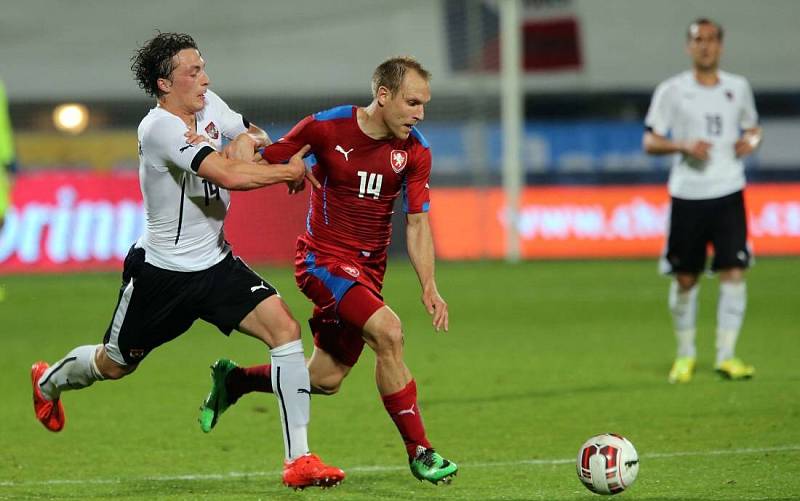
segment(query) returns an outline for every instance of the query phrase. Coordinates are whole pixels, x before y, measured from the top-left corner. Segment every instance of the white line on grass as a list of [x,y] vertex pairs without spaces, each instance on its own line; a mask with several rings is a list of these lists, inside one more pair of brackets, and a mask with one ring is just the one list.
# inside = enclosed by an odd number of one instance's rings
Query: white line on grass
[[[126,482],[149,481],[202,481],[227,480],[239,478],[273,476],[280,475],[281,471],[233,472],[218,474],[177,475],[151,476],[135,478],[99,479],[57,479],[33,481],[0,481],[0,487],[34,486],[39,485],[74,485],[97,484],[118,484]],[[700,451],[683,451],[641,454],[641,459],[655,459],[694,456],[742,455],[775,452],[785,452],[800,451],[800,445],[787,445],[783,446],[760,448],[746,448]],[[510,461],[470,463],[464,463],[459,466],[466,468],[485,468],[527,465],[556,465],[573,463],[576,459],[525,459]],[[345,469],[349,472],[371,473],[380,472],[405,471],[407,466],[392,466],[374,465],[372,466],[354,466]]]

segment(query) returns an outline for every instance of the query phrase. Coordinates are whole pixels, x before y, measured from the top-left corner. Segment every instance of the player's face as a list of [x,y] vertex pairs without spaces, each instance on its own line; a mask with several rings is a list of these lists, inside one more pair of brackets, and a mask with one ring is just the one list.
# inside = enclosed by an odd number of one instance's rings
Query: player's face
[[390,95],[385,104],[384,121],[393,136],[400,139],[407,139],[413,126],[424,119],[424,107],[430,100],[430,89],[428,81],[417,72],[412,70],[407,72],[397,93]]
[[694,67],[701,70],[715,70],[718,66],[722,50],[722,45],[719,35],[718,28],[712,24],[693,24],[690,29],[690,37],[687,44],[687,51],[692,59]]
[[201,111],[205,105],[205,94],[210,82],[209,78],[205,71],[205,62],[196,49],[187,48],[180,51],[174,56],[177,61],[171,76],[170,94],[174,102],[186,110],[193,113]]

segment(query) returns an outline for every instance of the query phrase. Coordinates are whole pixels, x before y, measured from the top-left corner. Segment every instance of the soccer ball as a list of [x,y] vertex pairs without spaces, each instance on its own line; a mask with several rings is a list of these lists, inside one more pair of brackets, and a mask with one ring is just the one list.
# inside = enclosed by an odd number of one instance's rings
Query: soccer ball
[[620,435],[609,433],[590,437],[582,446],[579,451],[576,464],[578,477],[581,481],[590,491],[604,495],[620,493],[633,484],[637,476],[639,468],[639,462],[638,455],[632,443]]

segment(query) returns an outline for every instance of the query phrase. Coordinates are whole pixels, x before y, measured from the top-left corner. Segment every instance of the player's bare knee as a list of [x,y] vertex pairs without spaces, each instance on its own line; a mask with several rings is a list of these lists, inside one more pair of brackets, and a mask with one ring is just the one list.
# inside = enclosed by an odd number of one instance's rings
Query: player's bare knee
[[134,369],[129,366],[111,366],[101,369],[101,373],[104,379],[111,380],[115,380],[120,379],[124,377],[133,372]]
[[298,340],[300,337],[301,330],[299,324],[294,318],[288,317],[276,334],[282,344]]
[[119,379],[133,372],[139,364],[121,365],[111,359],[106,353],[104,348],[100,348],[95,355],[95,362],[98,370],[104,379],[113,380]]
[[677,274],[675,279],[679,286],[682,291],[687,291],[696,285],[698,278],[696,275],[688,274]]
[[740,283],[744,281],[744,270],[740,268],[731,268],[733,269],[720,270],[719,275],[720,282]]
[[376,342],[376,352],[379,356],[384,355],[396,355],[402,353],[404,338],[400,320],[396,318],[389,322],[386,322],[376,334],[375,338]]
[[265,326],[259,331],[254,333],[256,337],[262,341],[271,348],[275,348],[300,339],[300,326],[298,322],[288,315],[281,322],[273,322],[269,329]]

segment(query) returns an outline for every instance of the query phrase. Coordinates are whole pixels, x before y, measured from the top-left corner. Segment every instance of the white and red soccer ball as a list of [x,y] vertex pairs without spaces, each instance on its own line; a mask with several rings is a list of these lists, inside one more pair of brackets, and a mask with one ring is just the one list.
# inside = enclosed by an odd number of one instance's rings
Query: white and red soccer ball
[[637,476],[639,468],[639,461],[637,452],[631,442],[620,435],[609,433],[590,437],[581,447],[579,451],[576,464],[578,477],[586,488],[593,492],[600,494],[618,494],[633,484]]

